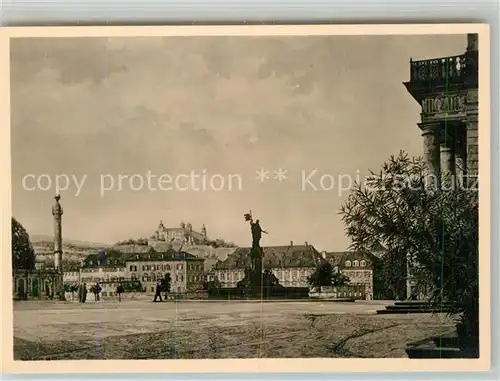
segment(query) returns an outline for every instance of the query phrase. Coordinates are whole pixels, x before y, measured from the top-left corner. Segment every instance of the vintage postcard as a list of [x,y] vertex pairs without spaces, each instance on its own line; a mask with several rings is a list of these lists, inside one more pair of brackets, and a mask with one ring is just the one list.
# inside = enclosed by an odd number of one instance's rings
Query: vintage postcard
[[58,27],[4,28],[1,35],[2,67],[2,180],[7,186],[2,194],[3,364],[5,373],[165,372],[338,372],[488,370],[490,365],[489,27],[481,24],[427,25],[96,27]]

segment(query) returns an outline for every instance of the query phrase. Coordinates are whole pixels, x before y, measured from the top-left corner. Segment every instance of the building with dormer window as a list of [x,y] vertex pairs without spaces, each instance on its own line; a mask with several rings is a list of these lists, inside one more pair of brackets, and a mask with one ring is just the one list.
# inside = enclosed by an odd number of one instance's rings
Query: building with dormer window
[[[319,252],[311,245],[306,242],[304,245],[296,245],[292,242],[287,246],[272,246],[262,247],[263,253],[262,265],[264,270],[269,270],[279,279],[279,284],[285,287],[309,287],[307,279],[314,271],[316,267],[322,260]],[[238,248],[223,261],[216,263],[213,270],[213,277],[220,281],[223,288],[232,288],[236,287],[238,282],[244,279],[245,269],[249,264],[251,247]]]
[[373,275],[374,265],[376,258],[374,255],[366,254],[365,255],[355,252],[348,251],[346,252],[323,252],[322,257],[332,265],[333,269],[337,272],[339,271],[350,279],[350,285],[363,285],[365,288],[366,299],[369,300],[373,299]]

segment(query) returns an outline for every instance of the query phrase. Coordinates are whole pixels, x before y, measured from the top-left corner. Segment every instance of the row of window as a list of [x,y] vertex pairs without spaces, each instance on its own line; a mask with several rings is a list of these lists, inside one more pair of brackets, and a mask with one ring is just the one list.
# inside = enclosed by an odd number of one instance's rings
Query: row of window
[[203,264],[199,263],[190,263],[188,266],[188,270],[193,271],[203,271]]
[[360,278],[369,278],[371,274],[371,271],[351,270],[352,271],[346,270],[345,269],[344,274],[349,277]]
[[[144,282],[151,282],[160,281],[164,279],[165,275],[161,274],[153,275],[144,274],[141,279]],[[173,281],[178,282],[183,282],[185,277],[181,274],[174,277],[176,278],[171,280]],[[132,280],[137,280],[137,276],[132,275]]]
[[[282,271],[278,270],[272,270],[273,274],[279,278],[284,276],[286,278],[303,278],[308,275],[310,275],[311,271],[302,269],[300,270],[287,270]],[[226,280],[236,279],[240,280],[243,279],[244,275],[242,272],[238,272],[234,271],[229,273],[225,272],[221,272],[219,277],[221,281]]]
[[345,267],[366,267],[366,261],[364,260],[360,260],[362,261],[355,260],[352,262],[348,260],[348,261],[345,262]]
[[125,277],[119,277],[113,276],[115,277],[111,277],[105,276],[107,277],[81,277],[80,281],[83,282],[97,282],[108,281],[112,282],[123,281],[125,280]]
[[108,267],[104,268],[84,268],[80,271],[83,273],[87,273],[104,272],[125,272],[126,270],[126,268],[113,268]]
[[[142,271],[171,271],[173,267],[178,270],[181,271],[184,269],[183,264],[177,264],[177,266],[173,266],[172,266],[168,264],[165,264],[161,265],[142,265]],[[130,264],[129,269],[130,272],[134,272],[138,271],[138,266],[136,265],[131,265]]]
[[[308,282],[306,280],[302,281],[296,281],[298,280],[294,281],[286,281],[280,282],[281,285],[289,287],[306,287],[308,286]],[[230,287],[233,286],[233,287],[238,283],[235,281],[224,281],[226,282],[221,281],[222,286]]]

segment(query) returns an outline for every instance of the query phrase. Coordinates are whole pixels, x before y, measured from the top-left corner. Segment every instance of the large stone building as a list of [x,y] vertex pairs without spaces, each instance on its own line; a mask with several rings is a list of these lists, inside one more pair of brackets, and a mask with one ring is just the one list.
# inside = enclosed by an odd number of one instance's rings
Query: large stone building
[[410,61],[410,80],[404,83],[408,91],[421,107],[421,122],[418,126],[422,132],[424,147],[424,156],[428,166],[429,174],[437,179],[443,174],[451,174],[458,183],[463,183],[466,175],[470,180],[478,174],[478,43],[476,34],[470,34],[466,51],[463,55],[415,61]]
[[[288,246],[270,246],[262,248],[263,254],[263,260],[262,265],[264,270],[270,270],[278,279],[281,285],[287,287],[309,287],[307,279],[314,271],[318,263],[322,261],[321,254],[311,245],[306,242],[304,245],[295,245],[292,241]],[[237,248],[234,253],[230,254],[226,260],[218,262],[214,267],[213,271],[213,276],[219,280],[223,288],[232,288],[236,287],[238,282],[244,278],[245,268],[249,265],[249,261],[251,248],[245,247],[243,248]]]
[[207,230],[204,224],[202,227],[201,233],[193,230],[191,223],[187,223],[181,222],[180,227],[176,228],[166,227],[163,223],[163,221],[160,221],[159,225],[152,237],[151,236],[149,240],[150,246],[156,242],[171,242],[176,241],[191,245],[202,244],[208,240],[207,235]]
[[[418,125],[422,132],[424,148],[424,156],[428,169],[427,185],[435,187],[448,186],[466,186],[472,190],[478,190],[478,34],[468,34],[467,39],[467,48],[464,54],[453,56],[414,61],[410,60],[410,81],[403,83],[408,91],[421,107],[421,121]],[[415,284],[409,275],[407,283],[407,297],[413,297]],[[411,274],[411,267],[417,264],[408,262],[407,272]]]
[[102,297],[115,296],[118,283],[125,281],[139,281],[145,294],[155,293],[156,284],[164,278],[168,272],[171,278],[171,292],[178,294],[195,295],[201,293],[203,289],[203,259],[184,252],[179,252],[169,249],[164,252],[153,251],[151,247],[140,245],[127,245],[128,247],[122,247],[122,252],[114,250],[107,253],[100,259],[98,254],[92,254],[87,257],[81,270],[80,282],[90,285],[98,283],[102,286]]
[[373,300],[373,279],[374,265],[376,258],[375,256],[351,251],[347,251],[345,252],[326,252],[322,253],[323,258],[331,264],[335,272],[340,272],[349,278],[349,284],[355,286],[363,286],[365,298],[368,300]]

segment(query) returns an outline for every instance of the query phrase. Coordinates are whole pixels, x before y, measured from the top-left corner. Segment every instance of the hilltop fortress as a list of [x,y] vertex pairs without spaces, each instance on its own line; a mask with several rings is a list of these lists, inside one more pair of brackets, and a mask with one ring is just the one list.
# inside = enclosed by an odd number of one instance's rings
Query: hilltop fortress
[[207,231],[205,225],[202,226],[201,233],[193,230],[191,223],[187,223],[181,222],[179,228],[167,228],[161,220],[158,227],[153,235],[148,240],[148,245],[153,247],[159,242],[163,242],[172,243],[176,241],[182,244],[193,245],[201,245],[208,242]]

